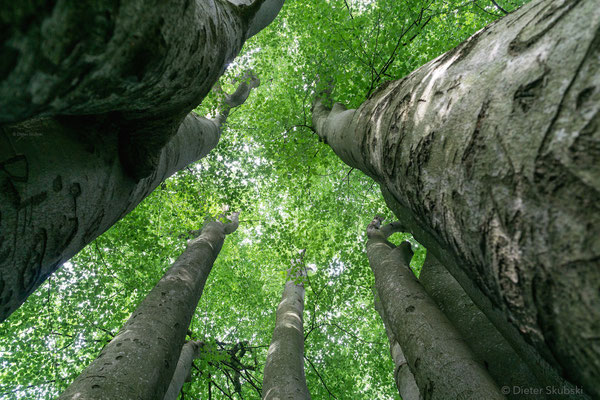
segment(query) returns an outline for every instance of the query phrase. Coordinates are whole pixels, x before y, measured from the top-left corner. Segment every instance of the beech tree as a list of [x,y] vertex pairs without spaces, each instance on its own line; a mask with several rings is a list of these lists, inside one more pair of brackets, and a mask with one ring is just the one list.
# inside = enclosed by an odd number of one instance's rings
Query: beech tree
[[[398,398],[389,341],[381,319],[372,305],[374,277],[367,260],[365,228],[376,214],[397,221],[383,199],[375,180],[343,162],[314,132],[318,125],[311,125],[313,97],[334,82],[333,98],[355,110],[370,97],[376,97],[400,79],[460,44],[481,29],[492,24],[479,38],[481,42],[502,23],[505,9],[513,19],[524,0],[405,0],[312,0],[287,2],[272,24],[248,40],[219,80],[224,92],[235,92],[234,80],[250,68],[262,82],[244,104],[230,113],[218,144],[209,154],[165,180],[128,214],[82,249],[35,290],[25,303],[0,325],[0,397],[8,399],[54,399],[70,385],[112,339],[174,261],[173,254],[184,251],[191,232],[221,212],[224,203],[243,213],[239,229],[225,241],[189,326],[189,340],[206,344],[190,366],[191,378],[181,389],[181,398],[257,398],[289,261],[303,248],[309,272],[305,282],[304,335],[305,376],[312,398],[369,400]],[[549,362],[512,327],[498,306],[482,294],[474,304],[486,312],[475,317],[485,322],[492,309],[498,317],[493,321],[496,329],[535,377],[524,387],[542,391],[540,398],[565,397],[586,398],[571,369]],[[485,366],[490,354],[480,353],[471,344],[480,327],[467,340],[470,319],[452,313],[448,299],[436,297],[435,289],[451,287],[443,279],[429,288],[425,283],[429,265],[424,265],[421,284],[469,346],[475,360]],[[547,21],[549,34],[561,27],[575,37],[583,37],[595,29],[593,13],[587,13],[592,23],[563,25],[579,7],[590,7],[583,0],[566,4]],[[393,242],[410,241],[414,254],[409,266],[418,276],[425,259],[425,247],[405,231],[389,239]],[[476,80],[480,95],[504,87],[509,92],[501,66],[483,80]],[[195,111],[199,115],[216,117],[222,97],[217,90],[209,91]],[[227,362],[228,353],[239,343],[247,350],[240,380]],[[469,261],[461,263],[430,251],[450,273],[482,267]],[[467,298],[481,292],[478,275],[464,275],[457,280]],[[536,298],[563,287],[559,277],[552,285],[536,285]],[[476,250],[486,231],[474,225],[468,243]],[[531,133],[521,131],[516,150],[536,147],[525,138]],[[188,41],[189,24],[180,19],[181,43]],[[564,287],[561,296],[574,299],[585,293]],[[161,16],[170,21],[179,8],[161,9]],[[489,58],[503,53],[489,50],[478,67],[492,63]],[[517,24],[530,24],[535,37],[535,19],[526,15]],[[498,363],[485,368],[498,386],[505,385],[492,373]],[[570,259],[578,262],[586,255],[574,249]],[[34,141],[40,137],[11,136],[16,141]],[[468,102],[465,96],[453,100],[452,108]],[[403,226],[418,236],[419,231],[401,218]],[[595,366],[592,362],[575,373],[589,373]],[[554,330],[543,328],[551,347]],[[519,398],[519,382],[508,397]],[[549,7],[542,3],[535,8],[543,15]],[[455,65],[474,60],[472,52]],[[527,114],[541,110],[533,101]],[[564,59],[567,64],[580,53],[574,52]],[[580,161],[589,167],[597,164],[593,159]],[[0,237],[6,237],[2,213]],[[66,209],[70,203],[59,202],[56,209]],[[458,115],[468,129],[470,118]],[[512,92],[503,103],[510,109]],[[596,227],[591,206],[589,223]],[[396,202],[387,202],[401,216]],[[523,68],[512,73],[517,77],[527,71]],[[540,200],[539,208],[554,209]],[[551,76],[563,68],[552,67]],[[37,20],[25,19],[22,27]],[[135,108],[135,97],[126,102]],[[480,347],[491,344],[481,338]],[[448,92],[458,94],[460,86]],[[78,209],[84,204],[78,196]],[[545,392],[548,385],[555,394]]]
[[[554,370],[543,369],[541,364],[533,367],[531,363],[526,362],[520,357],[480,310],[474,304],[459,284],[430,252],[426,257],[419,277],[419,281],[427,293],[433,300],[446,317],[450,320],[474,354],[476,361],[485,366],[487,370],[499,387],[541,387],[555,385],[562,387],[568,387],[569,383],[558,378]],[[507,392],[507,397],[518,399],[520,394]]]
[[381,318],[390,344],[390,354],[394,363],[394,377],[398,391],[402,400],[418,400],[422,399],[417,385],[414,376],[409,368],[408,363],[400,345],[391,329],[380,300],[375,288],[374,293],[374,306]]
[[72,6],[65,2],[45,6],[15,2],[3,9],[1,25],[3,36],[0,57],[4,62],[0,76],[0,221],[3,234],[0,239],[0,321],[4,320],[58,267],[129,212],[165,179],[189,164],[203,157],[216,146],[228,109],[244,102],[250,88],[257,85],[256,79],[241,84],[240,91],[226,100],[220,116],[212,120],[201,118],[190,111],[202,101],[247,39],[271,22],[283,4],[283,0],[226,1],[217,3],[177,0],[162,2],[157,6],[146,0],[126,3],[91,1]]
[[186,249],[138,307],[116,336],[103,348],[98,357],[69,387],[59,398],[64,399],[107,399],[111,398],[134,399],[138,398],[162,400],[168,389],[178,363],[188,328],[209,274],[223,244],[226,235],[235,231],[238,226],[238,214],[233,214],[228,224],[218,221],[208,222],[201,230],[198,236],[190,241]]
[[198,341],[192,341],[192,340],[185,343],[182,348],[176,367],[164,397],[165,400],[176,400],[185,382],[191,375],[191,370],[194,359],[199,358],[201,349],[205,343]]
[[268,352],[264,369],[263,388],[262,398],[270,400],[289,398],[298,399],[311,399],[306,382],[304,370],[304,341],[303,316],[305,288],[304,283],[306,272],[301,260],[297,260],[287,272],[287,281],[284,288],[281,301],[277,309],[275,326]]
[[482,364],[478,363],[472,352],[457,331],[424,290],[408,266],[413,254],[409,243],[405,242],[396,247],[387,241],[387,237],[402,227],[392,224],[381,227],[381,219],[375,218],[367,229],[368,240],[367,251],[369,262],[375,276],[375,283],[386,323],[393,334],[393,338],[400,344],[402,353],[406,355],[411,372],[423,398],[440,399],[449,398],[484,399],[504,399],[503,395]]
[[[534,1],[482,30],[459,46],[419,68],[405,78],[385,85],[356,110],[348,110],[338,102],[330,110],[321,99],[316,102],[312,118],[317,132],[346,163],[368,174],[380,184],[388,205],[416,239],[438,258],[444,259],[446,267],[472,299],[524,358],[533,363],[542,362],[598,396],[597,383],[600,379],[600,352],[590,342],[600,329],[600,227],[597,137],[599,83],[597,34],[600,16],[594,1],[557,1]],[[583,22],[590,29],[574,29]]]
[[[505,388],[548,387],[557,387],[566,388],[563,398],[587,398],[567,382],[556,376],[556,371],[545,369],[543,365],[534,365],[524,362],[479,309],[472,302],[458,283],[432,255],[428,254],[419,275],[419,283],[440,309],[434,309],[430,319],[441,313],[452,323],[452,327],[458,331],[455,335],[460,336],[460,341],[466,343],[472,353],[471,358],[484,367],[499,387]],[[394,375],[399,392],[403,399],[411,398],[418,399],[420,395],[413,374],[409,368],[400,343],[393,332],[378,295],[375,292],[375,307],[383,322],[390,344],[390,352],[395,363]],[[374,266],[381,268],[381,260],[392,259],[384,262],[393,266],[382,269],[393,272],[399,269],[406,272],[407,266],[400,266],[403,260],[395,260],[390,251],[396,247],[384,238],[402,228],[400,223],[393,223],[381,229],[382,236],[376,237],[371,240]],[[404,284],[393,284],[402,293],[410,293],[410,288],[415,286],[414,281]],[[509,398],[521,398],[522,394],[509,390],[505,395]],[[533,398],[546,398],[544,392],[528,394]],[[432,386],[440,386],[435,376],[428,376]],[[420,337],[427,332],[412,330],[413,336]],[[420,298],[424,296],[421,289],[411,297]],[[412,342],[403,342],[403,346],[415,346]],[[437,379],[447,380],[446,375],[442,374]],[[412,252],[408,249],[404,249],[410,258]],[[421,312],[432,313],[430,309],[422,309]],[[402,312],[401,307],[397,307],[396,312]]]

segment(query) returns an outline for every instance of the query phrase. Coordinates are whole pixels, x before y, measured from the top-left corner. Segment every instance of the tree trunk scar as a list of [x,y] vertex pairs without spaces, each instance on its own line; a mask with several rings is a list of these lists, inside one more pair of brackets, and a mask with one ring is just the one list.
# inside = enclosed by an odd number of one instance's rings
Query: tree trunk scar
[[474,129],[469,142],[465,149],[462,157],[467,177],[472,177],[474,165],[477,159],[477,156],[486,145],[483,138],[480,136],[487,114],[487,110],[490,104],[489,100],[483,101],[483,103],[478,114]]
[[490,26],[494,24],[493,23],[483,28],[468,39],[440,57],[436,62],[438,65],[442,65],[447,61],[451,59],[456,55],[452,62],[453,63],[449,66],[453,66],[461,61],[467,57],[477,44],[480,38],[485,31],[489,29]]
[[[551,29],[578,4],[582,0],[566,0],[560,5],[550,4],[545,8],[546,12],[538,18],[536,22],[527,24],[509,44],[509,54],[516,55],[526,50],[536,43],[541,38]],[[541,12],[536,15],[539,16]]]
[[546,76],[550,73],[550,69],[546,69],[541,76],[527,84],[522,85],[518,88],[513,97],[513,112],[517,109],[517,105],[521,109],[523,113],[527,113],[534,105],[537,98],[541,95],[543,90],[546,85]]
[[566,89],[562,94],[559,104],[548,127],[544,133],[540,146],[537,152],[537,156],[535,162],[535,170],[534,179],[540,176],[542,168],[540,166],[543,157],[547,151],[551,138],[551,134],[553,133],[553,129],[564,106],[565,100],[579,76],[586,61],[589,60],[591,55],[600,49],[600,27],[597,27],[594,38],[590,43],[586,52],[578,64],[574,74]]

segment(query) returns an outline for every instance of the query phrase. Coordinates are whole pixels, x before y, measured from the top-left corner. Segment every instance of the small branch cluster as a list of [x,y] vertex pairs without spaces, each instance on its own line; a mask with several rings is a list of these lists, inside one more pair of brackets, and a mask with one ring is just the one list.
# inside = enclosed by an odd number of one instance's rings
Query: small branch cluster
[[[216,340],[212,343],[197,342],[202,344],[198,348],[197,359],[210,368],[203,368],[193,364],[194,369],[196,370],[199,376],[203,376],[208,382],[209,386],[214,386],[219,390],[228,398],[232,398],[232,393],[237,393],[242,399],[242,385],[244,381],[250,385],[255,392],[260,396],[262,388],[260,382],[252,373],[258,369],[258,361],[255,351],[257,348],[265,346],[249,346],[249,342],[245,341],[234,343],[227,343]],[[227,383],[227,387],[223,387],[216,382],[214,378],[216,370],[224,376]],[[249,363],[247,360],[247,355],[251,355],[252,359]],[[230,384],[234,388],[231,390]]]

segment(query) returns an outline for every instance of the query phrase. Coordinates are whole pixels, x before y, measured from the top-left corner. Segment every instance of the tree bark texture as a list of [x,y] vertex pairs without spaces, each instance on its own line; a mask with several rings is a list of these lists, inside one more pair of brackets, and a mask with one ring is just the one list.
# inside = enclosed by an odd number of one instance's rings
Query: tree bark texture
[[126,399],[162,400],[169,386],[178,362],[188,328],[214,262],[223,244],[226,234],[233,232],[237,227],[237,214],[232,222],[227,224],[217,221],[206,224],[198,237],[190,241],[186,249],[142,302],[112,341],[103,348],[96,360],[92,362],[59,398],[63,400],[103,400]]
[[203,347],[203,343],[198,341],[188,341],[183,347],[180,354],[175,371],[173,375],[167,391],[164,396],[163,400],[177,400],[179,394],[184,384],[189,378],[193,361],[199,356],[199,350]]
[[[272,20],[284,0],[248,0],[238,4],[226,1],[170,0],[157,3],[144,0],[121,2],[111,0],[74,2],[63,0],[48,2],[39,0],[31,2],[8,2],[0,14],[0,136],[0,322],[6,318],[58,267],[129,212],[161,182],[180,169],[204,156],[217,144],[223,117],[211,122],[190,112],[206,95],[250,34]],[[239,99],[237,92],[226,100]]]
[[[451,276],[440,262],[431,254],[427,254],[423,267],[419,276],[419,281],[444,314],[459,332],[475,356],[477,361],[484,365],[499,387],[540,388],[553,385],[556,372],[545,364],[529,363],[524,362],[482,312],[475,305],[455,279]],[[522,395],[511,391],[506,398],[520,399]],[[533,394],[528,396],[532,399],[541,399],[548,398],[543,394]],[[559,387],[575,390],[568,382],[564,381]],[[585,396],[578,394],[571,398],[584,400]],[[570,398],[567,394],[561,398]]]
[[380,300],[375,289],[374,292],[374,307],[380,316],[382,320],[390,345],[390,353],[392,360],[394,363],[394,379],[400,396],[402,400],[422,400],[420,393],[413,374],[410,370],[408,363],[400,345],[396,339],[385,314]]
[[331,111],[319,100],[315,103],[313,121],[318,133],[346,163],[363,171],[379,182],[390,206],[419,242],[444,263],[468,294],[520,354],[555,367],[558,373],[600,397],[600,217],[600,11],[595,0],[536,0],[476,33],[461,45],[426,64],[403,79],[385,85],[357,110],[348,110],[336,103]]
[[305,291],[303,281],[305,271],[298,273],[294,267],[288,271],[288,280],[285,285],[281,301],[276,311],[276,322],[268,352],[263,375],[262,396],[263,400],[295,400],[310,399],[310,394],[307,387],[304,369],[304,337],[303,320],[304,298]]
[[170,0],[158,2],[139,0],[123,2],[113,0],[53,1],[35,0],[28,2],[10,2],[5,5],[0,21],[3,33],[0,57],[3,61],[0,78],[0,124],[13,123],[34,117],[60,115],[99,115],[114,113],[113,118],[138,123],[144,120],[181,119],[199,104],[225,69],[238,53],[247,37],[265,27],[277,14],[284,1],[261,0],[228,1]]
[[496,384],[486,371],[483,365],[478,363],[471,351],[460,335],[426,292],[408,266],[413,253],[407,241],[397,248],[388,242],[385,235],[372,223],[368,229],[367,253],[370,265],[375,277],[375,286],[381,302],[384,314],[396,340],[404,353],[421,395],[425,399],[465,399],[481,400],[504,399]]

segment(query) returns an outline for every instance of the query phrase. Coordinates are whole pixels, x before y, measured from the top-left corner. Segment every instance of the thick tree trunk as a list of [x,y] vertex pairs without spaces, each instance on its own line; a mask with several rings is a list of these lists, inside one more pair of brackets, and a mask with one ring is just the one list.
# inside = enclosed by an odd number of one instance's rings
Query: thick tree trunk
[[[512,390],[513,387],[524,388],[545,388],[546,374],[554,374],[554,370],[546,371],[542,369],[543,365],[531,364],[535,369],[533,373],[486,317],[475,305],[466,294],[459,284],[435,258],[431,253],[427,255],[419,277],[419,281],[444,314],[458,331],[474,354],[477,361],[484,365],[490,375],[500,387],[511,387],[510,393],[506,394],[508,398],[521,399],[520,393]],[[538,395],[532,394],[530,399],[541,399],[546,398],[545,393]],[[569,387],[569,383],[565,382],[560,387]],[[578,395],[573,398],[583,399],[582,395]],[[540,376],[539,381],[535,374]]]
[[346,110],[338,104],[330,111],[318,100],[312,117],[318,133],[346,163],[367,173],[381,184],[388,203],[402,222],[427,249],[443,262],[467,293],[523,358],[548,363],[564,376],[599,396],[600,368],[600,208],[600,45],[600,11],[595,0],[536,0],[475,34],[460,46],[425,65],[402,80],[387,84],[357,110]]
[[262,398],[266,400],[289,399],[311,399],[306,383],[304,368],[304,338],[303,319],[304,297],[305,291],[303,281],[305,274],[304,268],[299,271],[293,266],[288,272],[288,280],[285,285],[281,301],[276,311],[276,322],[264,369],[262,391]]
[[432,400],[439,399],[504,399],[496,384],[486,371],[483,365],[479,364],[459,333],[427,294],[408,266],[412,257],[411,245],[406,242],[396,248],[385,239],[390,235],[389,226],[379,229],[380,220],[376,219],[368,227],[367,253],[375,278],[376,289],[382,304],[383,312],[394,336],[400,345],[423,398]]
[[374,305],[382,320],[390,345],[390,353],[392,360],[394,363],[394,379],[399,393],[402,400],[422,400],[421,396],[413,374],[411,372],[406,359],[400,345],[396,339],[391,329],[380,300],[376,290],[374,290]]
[[[134,0],[125,2],[88,0],[76,2],[9,2],[0,16],[0,123],[0,322],[6,318],[59,266],[130,211],[162,181],[188,164],[206,155],[218,142],[223,117],[213,121],[202,119],[189,112],[199,104],[240,49],[246,38],[261,29],[275,17],[284,0],[219,1],[175,0],[156,2]],[[246,89],[227,98],[235,102]],[[240,85],[248,90],[256,81]]]
[[221,1],[169,0],[158,2],[147,0],[132,0],[125,2],[110,0],[84,0],[76,2],[35,0],[27,3],[13,2],[5,4],[0,22],[2,32],[0,57],[3,61],[0,78],[0,124],[15,123],[34,117],[60,115],[102,115],[116,112],[115,118],[137,123],[146,118],[157,120],[182,118],[201,102],[216,81],[240,50],[246,38],[258,32],[272,21],[283,4],[283,0],[225,0]]
[[199,351],[202,347],[204,343],[199,341],[188,341],[183,347],[180,354],[175,371],[163,400],[177,400],[179,394],[184,384],[189,378],[193,361],[199,356]]
[[[400,207],[398,202],[394,200],[386,189],[382,187],[382,192],[387,204],[396,215],[403,219],[403,226],[409,226],[405,230],[420,238],[428,247],[428,254],[435,253],[435,257],[445,257],[445,263],[449,271],[455,273],[454,277],[469,297],[493,324],[519,356],[533,372],[543,387],[557,388],[572,387],[559,372],[560,367],[549,363],[542,356],[531,344],[527,343],[519,333],[492,304],[489,298],[484,295],[470,278],[458,267],[453,254],[442,247],[434,247],[439,244],[433,240],[421,228],[410,213],[404,208]],[[579,389],[574,395],[580,395]]]
[[97,400],[127,399],[162,400],[169,386],[178,362],[188,327],[202,293],[204,285],[227,234],[233,232],[237,227],[237,213],[232,222],[227,224],[217,221],[209,223],[203,227],[199,236],[189,242],[186,249],[138,307],[127,322],[111,342],[105,346],[96,360],[92,362],[59,398],[66,400]]

